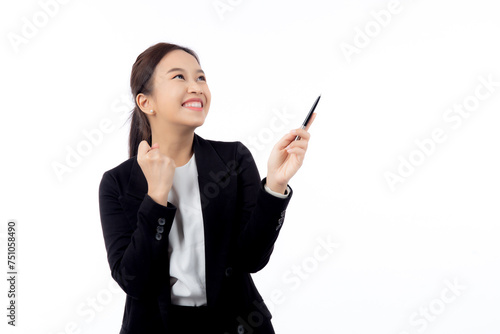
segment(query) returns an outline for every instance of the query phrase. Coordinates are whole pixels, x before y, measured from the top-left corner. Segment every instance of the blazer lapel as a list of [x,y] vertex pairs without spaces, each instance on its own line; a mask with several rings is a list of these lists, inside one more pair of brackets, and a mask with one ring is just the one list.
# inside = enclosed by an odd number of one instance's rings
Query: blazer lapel
[[196,162],[198,173],[198,179],[204,227],[205,247],[206,283],[207,303],[212,306],[215,302],[220,290],[225,271],[226,261],[228,257],[226,253],[229,248],[229,243],[231,239],[231,219],[235,208],[235,204],[236,183],[232,182],[231,171],[228,166],[209,142],[195,134],[193,143]]

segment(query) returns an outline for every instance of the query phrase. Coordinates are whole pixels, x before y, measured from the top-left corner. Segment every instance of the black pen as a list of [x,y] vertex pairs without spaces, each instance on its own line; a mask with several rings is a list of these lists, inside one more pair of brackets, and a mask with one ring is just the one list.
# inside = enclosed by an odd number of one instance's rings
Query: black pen
[[[301,127],[301,129],[305,129],[311,118],[314,111],[315,110],[318,103],[320,99],[321,95],[316,99],[316,100],[313,105],[306,117]],[[299,140],[300,138],[301,137],[297,135],[295,139],[295,140]]]

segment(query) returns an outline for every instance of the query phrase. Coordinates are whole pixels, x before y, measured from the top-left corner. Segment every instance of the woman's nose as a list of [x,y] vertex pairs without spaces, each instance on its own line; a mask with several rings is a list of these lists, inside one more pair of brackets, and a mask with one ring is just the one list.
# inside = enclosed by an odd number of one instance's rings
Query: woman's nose
[[202,93],[203,91],[203,90],[200,84],[196,82],[192,82],[188,87],[188,93]]

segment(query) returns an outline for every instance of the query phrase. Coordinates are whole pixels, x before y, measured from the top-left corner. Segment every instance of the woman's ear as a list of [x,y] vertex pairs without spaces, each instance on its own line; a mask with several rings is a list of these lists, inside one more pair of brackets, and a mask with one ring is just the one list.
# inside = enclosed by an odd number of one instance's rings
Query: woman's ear
[[151,100],[151,97],[149,97],[143,94],[144,93],[139,93],[136,97],[136,102],[139,107],[141,111],[147,114],[153,114],[154,110],[154,106]]

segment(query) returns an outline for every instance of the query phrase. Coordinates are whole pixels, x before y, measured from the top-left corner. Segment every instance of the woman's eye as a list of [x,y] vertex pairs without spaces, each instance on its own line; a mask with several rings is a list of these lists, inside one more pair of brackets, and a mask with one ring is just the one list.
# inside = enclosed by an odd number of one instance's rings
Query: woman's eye
[[177,78],[178,77],[182,79],[184,79],[184,76],[181,74],[178,74],[172,78]]
[[205,76],[200,76],[198,79],[202,81],[206,81],[206,80]]

